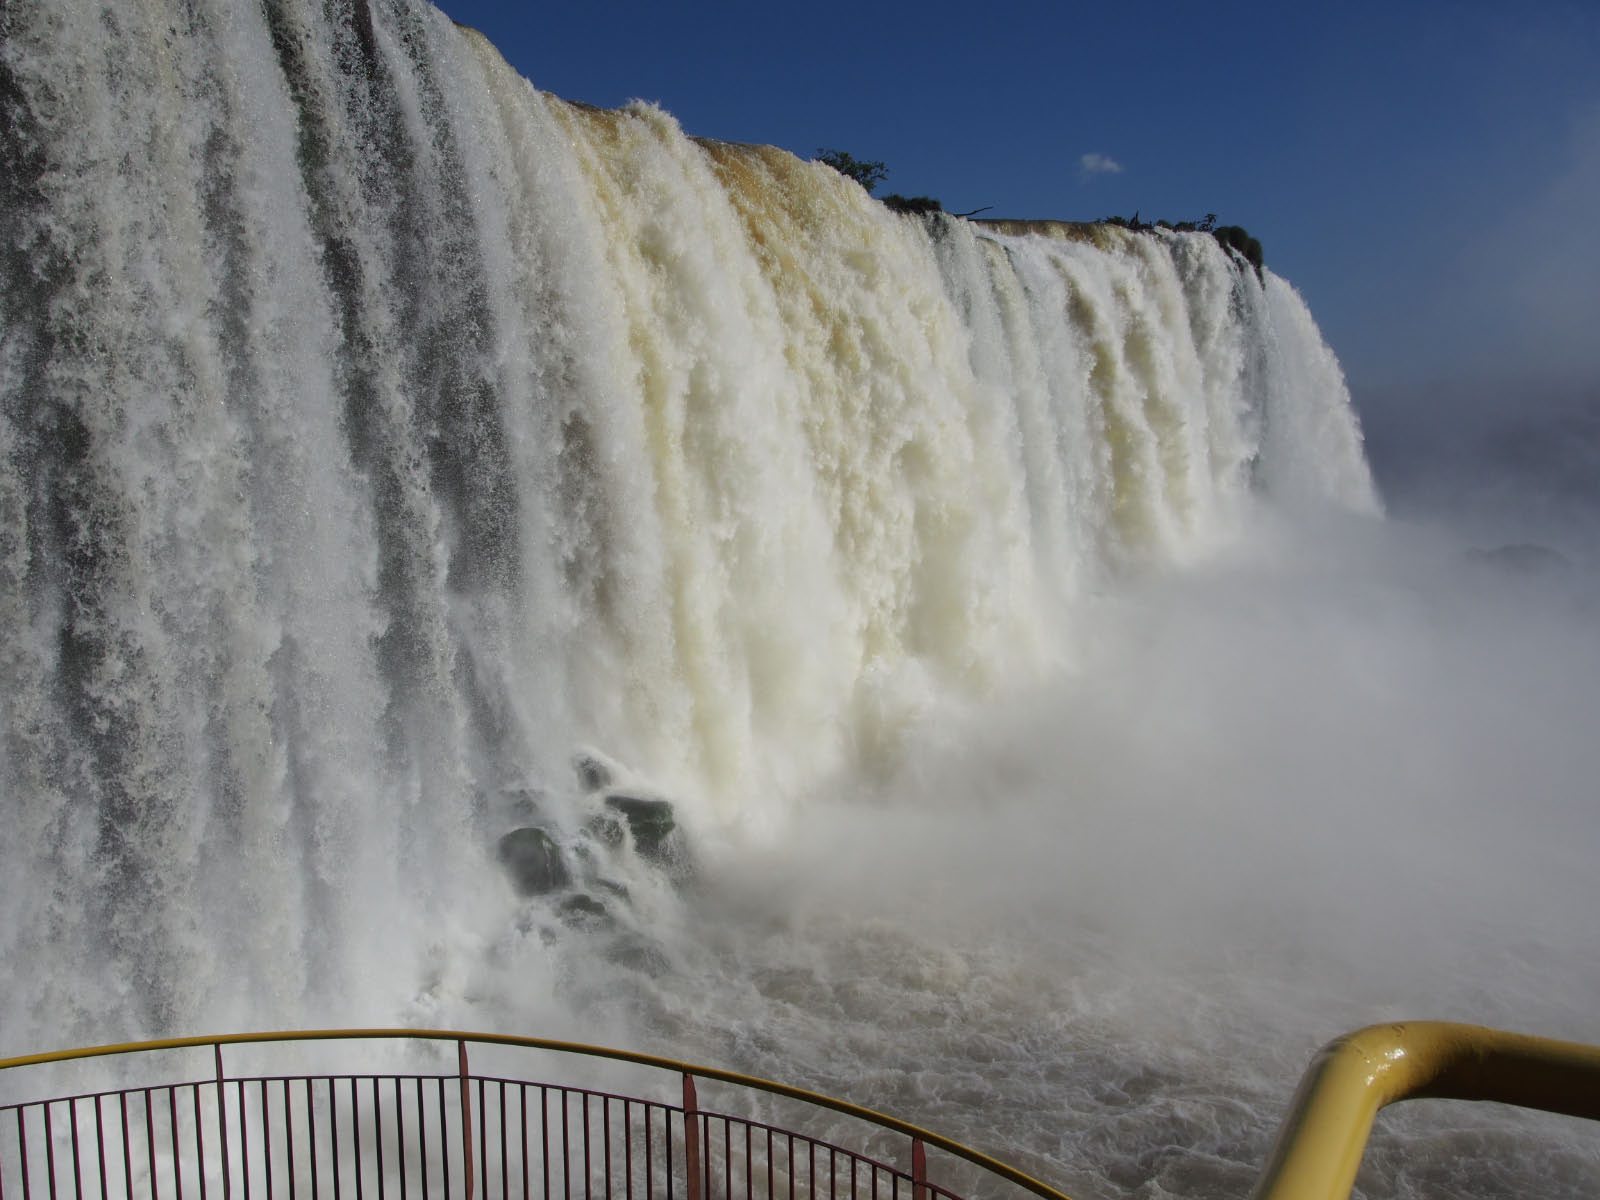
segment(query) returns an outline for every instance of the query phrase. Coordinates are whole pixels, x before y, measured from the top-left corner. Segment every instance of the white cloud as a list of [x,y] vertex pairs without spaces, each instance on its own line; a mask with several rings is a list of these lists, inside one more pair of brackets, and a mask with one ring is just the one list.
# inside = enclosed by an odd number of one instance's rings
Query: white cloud
[[1080,163],[1082,172],[1085,177],[1108,173],[1113,174],[1123,172],[1123,166],[1108,156],[1098,153],[1087,153],[1081,156]]

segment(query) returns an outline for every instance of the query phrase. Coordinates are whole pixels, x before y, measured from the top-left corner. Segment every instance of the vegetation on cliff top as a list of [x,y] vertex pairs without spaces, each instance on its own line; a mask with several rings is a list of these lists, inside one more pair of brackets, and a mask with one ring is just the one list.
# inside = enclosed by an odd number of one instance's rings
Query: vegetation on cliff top
[[893,211],[900,213],[922,214],[943,212],[942,204],[937,199],[925,196],[907,197],[892,193],[881,198],[884,205]]
[[[1260,277],[1264,267],[1264,256],[1260,241],[1238,225],[1216,226],[1217,214],[1209,213],[1197,221],[1170,222],[1165,220],[1143,222],[1137,210],[1132,217],[1108,216],[1095,223],[1116,226],[1134,232],[1143,232],[1159,228],[1180,232],[1209,232],[1222,246],[1235,252],[1249,263]],[[860,160],[843,150],[819,148],[814,161],[819,161],[858,183],[870,194],[890,173],[882,161]],[[880,200],[894,212],[923,215],[944,212],[941,203],[930,196],[907,197],[892,192]],[[973,214],[953,214],[967,217]]]
[[1108,224],[1138,232],[1159,228],[1183,232],[1208,232],[1223,246],[1236,252],[1253,266],[1259,278],[1263,270],[1264,260],[1261,242],[1238,225],[1216,226],[1216,213],[1208,213],[1201,221],[1185,221],[1174,223],[1164,220],[1142,222],[1137,211],[1132,218],[1112,216],[1101,219],[1100,224]]
[[[843,150],[819,148],[814,160],[826,165],[858,183],[870,194],[888,176],[888,169],[883,162],[860,160]],[[898,213],[926,214],[944,212],[942,205],[937,199],[925,196],[908,197],[892,193],[880,198],[885,206]]]
[[818,148],[814,161],[821,162],[858,183],[870,194],[889,174],[884,162],[859,160],[843,150]]

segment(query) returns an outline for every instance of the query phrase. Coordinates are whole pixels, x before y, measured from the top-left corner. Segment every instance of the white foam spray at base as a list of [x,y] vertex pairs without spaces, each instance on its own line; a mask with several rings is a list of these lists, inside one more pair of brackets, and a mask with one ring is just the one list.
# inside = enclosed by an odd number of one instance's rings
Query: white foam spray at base
[[[932,722],[890,785],[810,807],[776,848],[744,851],[691,899],[672,969],[624,1003],[660,1042],[855,1098],[959,1135],[1082,1196],[1245,1195],[1311,1051],[1338,1031],[1425,1014],[1593,1041],[1600,938],[1588,918],[1597,898],[1592,865],[1600,848],[1592,797],[1600,751],[1585,733],[1600,649],[1596,577],[1576,569],[1554,581],[1487,570],[1429,532],[1288,525],[1254,532],[1249,551],[1119,592],[1084,619],[1093,645],[1077,672],[1016,700]],[[1382,1118],[1362,1181],[1366,1194],[1499,1196],[1536,1186],[1543,1194],[1588,1195],[1600,1177],[1600,1152],[1584,1123],[1441,1102],[1409,1105]]]
[[[968,1136],[1086,1194],[1222,1194],[1254,1164],[1305,1052],[1341,1027],[1409,1006],[1583,1036],[1587,832],[1589,616],[1577,571],[1552,588],[1426,565],[1435,548],[1383,524],[1338,366],[1293,288],[1197,235],[897,218],[833,172],[774,149],[695,141],[648,105],[602,114],[534,92],[482,40],[412,0],[60,4],[11,3],[0,48],[0,572],[5,1051],[232,1027],[422,1023],[621,1042],[816,1084]],[[553,838],[570,879],[509,882],[495,846],[513,828]],[[679,827],[655,846],[662,797]]]

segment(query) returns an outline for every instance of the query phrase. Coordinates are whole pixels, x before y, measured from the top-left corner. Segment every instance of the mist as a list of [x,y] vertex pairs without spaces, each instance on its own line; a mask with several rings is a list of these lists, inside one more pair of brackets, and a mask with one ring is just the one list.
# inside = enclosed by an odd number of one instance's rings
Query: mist
[[[718,844],[666,943],[672,970],[634,991],[603,971],[578,987],[608,999],[642,1037],[908,1115],[1018,1163],[1078,1196],[1244,1194],[1311,1051],[1343,1031],[1386,1019],[1448,1019],[1596,1042],[1600,828],[1592,797],[1600,759],[1591,719],[1600,703],[1600,593],[1592,567],[1571,559],[1502,556],[1434,513],[1433,519],[1263,516],[1237,546],[1202,564],[1127,581],[1072,613],[1077,657],[1061,676],[958,709],[928,707],[888,779],[837,778],[795,807],[790,825],[764,840]],[[1592,1194],[1600,1173],[1592,1132],[1575,1122],[1480,1106],[1421,1103],[1383,1117],[1363,1182],[1390,1195],[1497,1195],[1554,1174],[1559,1195]],[[1491,1154],[1498,1166],[1475,1175],[1461,1164]]]

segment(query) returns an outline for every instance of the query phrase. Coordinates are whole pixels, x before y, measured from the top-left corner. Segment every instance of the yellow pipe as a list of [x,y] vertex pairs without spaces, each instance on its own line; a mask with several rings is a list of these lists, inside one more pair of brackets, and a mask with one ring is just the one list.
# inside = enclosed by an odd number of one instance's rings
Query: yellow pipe
[[1409,1098],[1488,1100],[1600,1120],[1600,1047],[1516,1034],[1476,1026],[1439,1022],[1411,1022],[1371,1026],[1338,1038],[1319,1051],[1305,1073],[1250,1200],[1345,1200],[1351,1192],[1376,1111],[1385,1105]]

